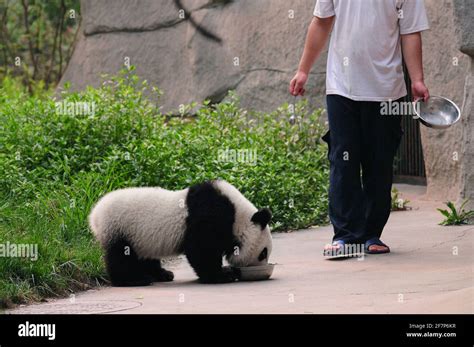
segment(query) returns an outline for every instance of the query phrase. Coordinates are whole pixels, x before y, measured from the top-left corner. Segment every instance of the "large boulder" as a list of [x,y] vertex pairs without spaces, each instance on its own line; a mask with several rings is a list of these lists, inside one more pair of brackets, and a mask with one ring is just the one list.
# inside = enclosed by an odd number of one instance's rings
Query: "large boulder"
[[474,139],[473,135],[474,125],[473,86],[474,24],[472,20],[474,13],[474,3],[470,0],[425,0],[432,29],[423,34],[425,79],[432,95],[441,95],[449,98],[460,106],[462,114],[462,120],[449,129],[439,130],[421,127],[422,140],[428,186],[427,197],[432,199],[453,200],[459,203],[464,199],[471,199],[469,207],[474,209]]
[[[209,99],[216,102],[222,100],[229,90],[235,89],[241,98],[243,106],[264,111],[272,110],[286,101],[294,101],[287,91],[289,82],[297,67],[303,48],[307,27],[312,17],[315,0],[303,0],[291,2],[284,0],[107,0],[99,1],[81,0],[82,24],[71,60],[61,82],[71,81],[72,89],[81,89],[88,85],[98,86],[102,73],[116,73],[128,62],[136,67],[137,74],[162,90],[164,94],[161,101],[164,112],[174,111],[182,104]],[[314,68],[308,84],[308,97],[312,106],[317,107],[322,106],[325,80],[325,55]]]
[[[425,0],[430,24],[430,30],[423,33],[424,61],[425,81],[432,95],[437,95],[448,97],[461,107],[464,103],[465,95],[466,76],[470,71],[470,58],[459,50],[462,40],[462,30],[456,12],[454,0]],[[466,154],[463,149],[465,138],[463,134],[463,126],[469,116],[463,111],[463,121],[445,130],[433,129],[421,126],[421,131],[427,181],[427,197],[434,199],[451,200],[456,200],[459,196],[464,159]]]
[[474,209],[474,114],[474,24],[472,19],[474,18],[474,2],[471,0],[455,0],[455,13],[459,24],[460,36],[460,50],[470,56],[470,69],[466,75],[466,81],[464,91],[462,131],[463,131],[462,142],[462,158],[461,169],[460,192],[460,200],[468,199],[469,201],[467,208]]
[[474,68],[474,60],[471,60],[471,68],[470,72],[466,78],[465,95],[464,103],[463,107],[464,117],[462,121],[463,128],[462,155],[461,171],[460,190],[460,200],[468,199],[469,201],[467,208],[474,210],[474,130]]
[[459,26],[459,30],[460,38],[459,42],[461,51],[469,56],[474,57],[474,29],[473,31],[474,2],[471,0],[454,0],[455,13]]

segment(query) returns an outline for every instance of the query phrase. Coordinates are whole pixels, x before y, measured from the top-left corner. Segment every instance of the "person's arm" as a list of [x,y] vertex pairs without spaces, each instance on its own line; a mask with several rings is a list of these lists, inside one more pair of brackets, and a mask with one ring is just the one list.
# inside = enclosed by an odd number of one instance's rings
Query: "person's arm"
[[411,81],[412,94],[415,100],[422,99],[426,102],[430,96],[429,91],[424,82],[422,55],[422,40],[420,31],[415,33],[401,35],[402,48],[404,60],[408,70]]
[[303,54],[299,66],[298,70],[294,78],[291,80],[289,90],[291,94],[295,96],[300,95],[304,95],[305,91],[304,86],[305,85],[312,66],[321,53],[325,46],[333,25],[335,16],[325,18],[313,17],[312,21],[310,24],[307,35]]

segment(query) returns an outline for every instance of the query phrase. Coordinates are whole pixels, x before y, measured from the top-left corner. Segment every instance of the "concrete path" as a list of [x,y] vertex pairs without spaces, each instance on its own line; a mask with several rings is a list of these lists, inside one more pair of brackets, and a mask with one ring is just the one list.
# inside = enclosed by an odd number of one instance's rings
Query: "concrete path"
[[332,230],[330,226],[274,235],[274,249],[270,261],[278,263],[270,281],[210,285],[198,284],[191,269],[185,260],[176,261],[167,267],[175,272],[175,281],[170,283],[158,283],[148,287],[128,288],[114,288],[106,287],[81,293],[68,299],[54,300],[48,303],[21,307],[9,313],[160,313],[474,313],[474,278],[473,274],[474,246],[474,226],[444,227],[438,225],[442,218],[435,207],[441,207],[442,203],[422,200],[422,188],[397,184],[403,195],[411,200],[412,211],[393,212],[382,238],[393,249],[390,255],[367,255],[363,258],[332,261],[322,258],[322,248],[332,237]]

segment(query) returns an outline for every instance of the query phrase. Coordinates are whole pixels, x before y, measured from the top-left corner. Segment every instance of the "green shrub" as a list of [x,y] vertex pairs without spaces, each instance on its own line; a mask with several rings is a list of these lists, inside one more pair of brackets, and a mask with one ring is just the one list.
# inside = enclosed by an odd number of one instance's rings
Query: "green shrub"
[[[84,102],[95,105],[94,113],[73,115],[56,111],[57,101],[44,91],[31,96],[11,80],[5,79],[0,91],[0,223],[0,242],[34,243],[39,245],[39,259],[34,262],[16,258],[0,258],[0,300],[18,302],[53,295],[62,295],[85,286],[103,282],[104,272],[100,250],[88,230],[86,219],[92,205],[106,192],[126,186],[159,186],[169,189],[180,189],[208,179],[222,178],[233,184],[258,207],[270,206],[274,215],[274,230],[295,229],[327,222],[327,196],[328,166],[325,146],[318,141],[324,130],[319,120],[320,111],[310,113],[304,101],[297,105],[298,123],[292,126],[287,120],[291,112],[287,104],[268,114],[249,112],[240,108],[237,96],[230,93],[228,101],[215,105],[187,105],[186,110],[196,109],[195,115],[172,117],[162,114],[149,99],[159,98],[159,91],[150,88],[131,72],[122,72],[119,76],[107,80],[99,89],[90,88],[81,93],[63,92],[60,97],[65,103]],[[256,151],[256,162],[227,161],[218,156],[226,149]]]

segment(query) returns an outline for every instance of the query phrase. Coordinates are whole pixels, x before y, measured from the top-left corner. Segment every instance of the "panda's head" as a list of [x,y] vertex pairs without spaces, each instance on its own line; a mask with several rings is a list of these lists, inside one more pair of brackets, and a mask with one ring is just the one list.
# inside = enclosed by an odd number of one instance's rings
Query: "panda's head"
[[267,264],[272,250],[272,239],[269,224],[272,216],[269,209],[265,208],[257,211],[253,211],[249,213],[244,213],[238,214],[234,226],[234,235],[238,243],[234,248],[233,252],[226,257],[230,265],[238,267],[253,266],[263,265]]

